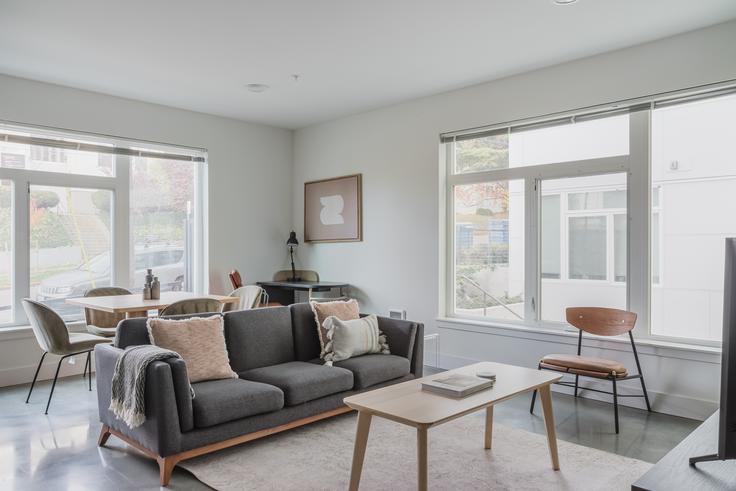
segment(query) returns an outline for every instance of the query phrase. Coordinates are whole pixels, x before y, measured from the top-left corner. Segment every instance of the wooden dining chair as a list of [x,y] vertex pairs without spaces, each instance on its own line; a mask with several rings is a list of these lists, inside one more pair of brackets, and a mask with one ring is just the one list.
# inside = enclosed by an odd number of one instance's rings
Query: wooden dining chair
[[[636,313],[616,309],[592,307],[573,307],[566,310],[567,323],[579,329],[577,348],[577,355],[563,354],[553,354],[544,356],[539,362],[538,369],[557,371],[576,376],[574,382],[561,380],[558,384],[574,388],[574,394],[577,398],[579,389],[613,395],[615,426],[615,433],[619,432],[618,397],[643,397],[648,411],[652,412],[632,332],[637,319]],[[602,358],[586,357],[581,355],[583,332],[599,336],[617,336],[627,333],[630,341],[637,369],[637,374],[629,374],[628,369],[619,362]],[[608,380],[612,383],[612,392],[587,387],[579,388],[579,380],[580,376]],[[623,380],[640,379],[642,394],[618,394],[617,384]],[[533,414],[537,391],[535,390],[532,397],[530,410]]]

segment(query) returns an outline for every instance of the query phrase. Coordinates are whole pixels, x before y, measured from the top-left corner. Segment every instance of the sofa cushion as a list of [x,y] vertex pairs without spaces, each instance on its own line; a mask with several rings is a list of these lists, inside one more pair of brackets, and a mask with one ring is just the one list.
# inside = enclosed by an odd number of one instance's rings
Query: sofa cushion
[[349,390],[353,388],[353,375],[351,371],[342,368],[319,365],[307,362],[296,361],[244,371],[239,373],[240,378],[272,385],[277,387],[283,391],[285,406],[292,406],[340,392]]
[[271,385],[239,379],[221,379],[191,384],[195,395],[192,400],[194,424],[198,428],[204,428],[258,414],[275,411],[283,409],[284,395],[280,389]]
[[333,368],[343,368],[352,372],[354,377],[354,389],[359,390],[387,381],[407,375],[410,371],[410,363],[408,359],[400,356],[383,354],[368,354],[346,360],[335,362]]
[[228,349],[231,367],[237,372],[294,361],[294,344],[291,326],[291,314],[288,307],[268,308],[228,312],[224,314],[225,337]]

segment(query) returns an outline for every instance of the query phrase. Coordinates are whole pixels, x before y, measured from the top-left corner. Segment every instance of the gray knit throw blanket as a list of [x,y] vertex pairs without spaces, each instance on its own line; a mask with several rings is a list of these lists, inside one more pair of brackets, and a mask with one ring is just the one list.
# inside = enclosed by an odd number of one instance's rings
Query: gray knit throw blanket
[[127,424],[131,429],[143,424],[145,420],[145,400],[144,396],[146,376],[146,369],[150,363],[171,358],[180,358],[179,354],[173,351],[160,348],[154,345],[140,345],[126,348],[121,356],[117,360],[112,381],[111,400],[109,408],[115,416]]

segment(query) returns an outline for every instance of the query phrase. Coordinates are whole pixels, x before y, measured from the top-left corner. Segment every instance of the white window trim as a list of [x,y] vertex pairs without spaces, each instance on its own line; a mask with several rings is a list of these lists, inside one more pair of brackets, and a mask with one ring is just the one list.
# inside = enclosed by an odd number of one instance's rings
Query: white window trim
[[[652,190],[650,162],[650,140],[651,110],[640,110],[629,114],[629,155],[491,170],[472,173],[454,174],[454,143],[446,143],[442,153],[445,173],[443,184],[445,225],[444,229],[443,278],[443,319],[468,321],[480,325],[522,329],[542,330],[546,333],[564,331],[567,324],[540,320],[539,298],[541,290],[539,236],[541,232],[537,218],[541,197],[539,182],[543,180],[602,174],[627,172],[627,207],[596,212],[588,210],[568,211],[568,202],[561,203],[563,221],[561,234],[567,242],[567,221],[570,216],[608,215],[611,222],[613,215],[625,212],[628,218],[627,238],[626,309],[638,312],[637,338],[650,342],[681,346],[701,346],[705,349],[718,349],[721,343],[703,340],[678,338],[651,334],[650,296],[651,292],[651,236]],[[455,314],[454,187],[460,185],[521,179],[525,182],[525,320],[495,320],[484,317]],[[562,257],[561,277],[566,277],[568,271],[567,257]],[[612,281],[615,272],[611,263],[607,268],[608,281]],[[661,214],[662,198],[660,194],[660,206],[655,210]],[[609,251],[609,262],[613,262],[613,251]]]
[[[30,233],[29,198],[30,186],[48,186],[108,190],[112,192],[111,216],[111,246],[112,262],[111,283],[117,285],[130,285],[131,238],[130,227],[130,156],[114,155],[114,176],[100,176],[0,167],[0,180],[10,180],[12,184],[11,240],[12,244],[11,295],[13,319],[10,323],[0,323],[0,332],[8,331],[6,335],[0,336],[0,340],[17,336],[24,337],[29,322],[22,306],[22,299],[28,297],[30,290]],[[208,294],[208,246],[207,189],[208,161],[206,151],[202,150],[205,160],[196,167],[194,204],[197,208],[194,212],[195,221],[194,226],[193,254],[196,264],[193,279],[193,291],[199,294]],[[129,145],[160,149],[181,148],[177,146],[131,140],[101,135],[99,138],[117,143],[124,142]],[[58,130],[61,135],[89,138],[90,134]],[[27,130],[48,133],[49,129],[26,126]]]

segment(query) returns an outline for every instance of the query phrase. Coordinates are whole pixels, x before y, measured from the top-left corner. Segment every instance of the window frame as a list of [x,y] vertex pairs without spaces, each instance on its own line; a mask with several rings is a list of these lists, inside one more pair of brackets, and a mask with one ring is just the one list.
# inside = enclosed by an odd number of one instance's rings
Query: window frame
[[[0,324],[0,330],[28,325],[29,321],[22,306],[22,300],[30,295],[30,189],[31,185],[103,190],[112,191],[111,212],[111,284],[126,286],[130,284],[130,271],[132,246],[130,223],[130,169],[132,156],[113,153],[113,176],[104,176],[0,167],[0,180],[8,180],[12,183],[11,226],[12,257],[11,286],[12,321]],[[204,160],[196,163],[193,204],[194,225],[193,254],[194,258],[193,291],[199,294],[207,294],[208,261],[207,250],[207,150],[200,150]],[[118,145],[122,142],[130,146],[151,148],[182,149],[177,146],[93,135],[97,139]],[[85,138],[91,135],[70,131],[50,130],[71,138]],[[48,129],[23,125],[24,129],[30,133],[49,134]],[[20,127],[13,122],[14,129]]]
[[[627,219],[626,256],[626,309],[638,312],[637,335],[641,337],[682,343],[683,339],[650,334],[650,298],[651,268],[650,261],[652,197],[649,136],[651,123],[651,109],[638,108],[629,112],[629,154],[608,157],[489,170],[471,173],[455,174],[455,156],[454,141],[445,141],[443,153],[445,178],[443,187],[445,226],[441,260],[443,264],[443,312],[445,316],[521,327],[560,330],[569,328],[566,323],[541,320],[540,296],[541,292],[541,251],[539,214],[541,209],[541,181],[555,179],[617,173],[626,173],[626,213]],[[511,179],[523,179],[525,183],[525,320],[496,320],[479,316],[457,315],[455,307],[455,231],[454,186]],[[565,241],[570,240],[567,236],[568,204],[566,195],[563,206],[562,234]],[[616,285],[613,258],[614,252],[610,250],[607,268],[608,281]],[[613,227],[613,215],[624,211],[619,208],[602,211],[609,216],[609,227]],[[561,278],[568,277],[568,258],[562,257]],[[692,340],[693,344],[714,345],[708,341]],[[589,210],[581,210],[584,215],[591,214]],[[574,280],[598,282],[602,280]],[[553,279],[547,281],[562,281]]]

